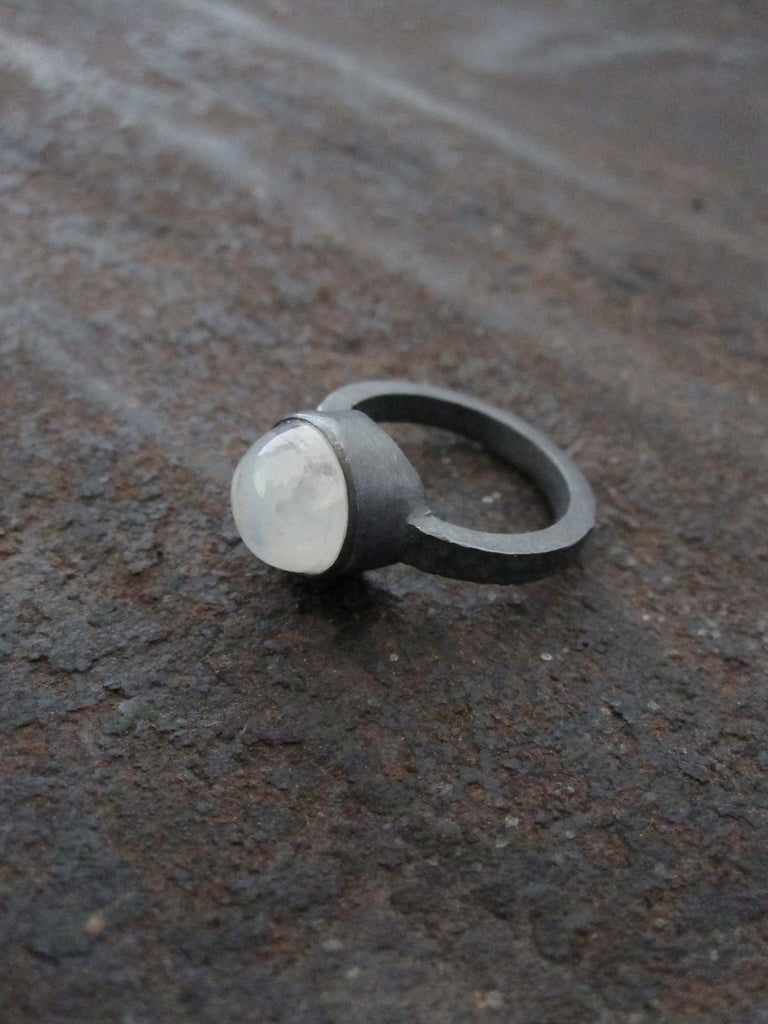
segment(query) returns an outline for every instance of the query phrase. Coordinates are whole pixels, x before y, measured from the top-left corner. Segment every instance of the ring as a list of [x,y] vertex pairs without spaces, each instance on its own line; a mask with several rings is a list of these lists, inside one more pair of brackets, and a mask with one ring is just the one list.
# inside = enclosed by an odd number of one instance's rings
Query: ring
[[[315,411],[299,412],[283,419],[248,450],[235,470],[231,491],[233,513],[240,536],[254,555],[275,568],[310,576],[336,575],[403,562],[425,571],[463,580],[507,584],[541,579],[571,562],[595,524],[595,498],[587,481],[573,461],[538,430],[517,417],[450,390],[404,382],[372,381],[347,385],[329,394]],[[377,422],[412,422],[445,429],[477,442],[531,479],[547,499],[554,521],[544,529],[521,533],[492,533],[466,528],[440,519],[429,508],[419,475],[390,435]]]

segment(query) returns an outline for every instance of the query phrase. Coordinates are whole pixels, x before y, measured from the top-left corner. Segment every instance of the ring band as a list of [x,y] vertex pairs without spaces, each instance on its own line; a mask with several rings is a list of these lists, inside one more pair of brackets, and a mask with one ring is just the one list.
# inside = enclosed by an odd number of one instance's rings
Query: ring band
[[[283,420],[248,451],[239,464],[232,482],[232,501],[236,524],[247,546],[263,560],[276,567],[317,577],[403,562],[430,573],[471,581],[508,584],[532,581],[548,575],[571,562],[595,525],[595,499],[589,484],[573,461],[541,432],[515,416],[457,392],[405,382],[375,381],[346,385],[327,396],[316,411],[297,413]],[[545,496],[555,521],[544,529],[522,533],[491,533],[463,527],[438,518],[429,508],[418,474],[389,434],[376,424],[381,421],[414,423],[446,429],[478,443],[532,480]]]

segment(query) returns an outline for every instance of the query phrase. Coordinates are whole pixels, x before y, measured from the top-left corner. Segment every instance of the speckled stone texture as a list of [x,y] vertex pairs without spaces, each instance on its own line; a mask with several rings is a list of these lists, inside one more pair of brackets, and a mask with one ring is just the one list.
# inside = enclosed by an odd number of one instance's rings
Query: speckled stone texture
[[[760,1024],[768,1018],[768,498],[765,493],[768,409],[766,133],[768,17],[764,3],[685,4],[374,0],[113,0],[0,0],[0,1016],[4,1024],[481,1024]],[[457,388],[525,417],[575,455],[598,494],[598,528],[578,567],[525,588],[476,587],[395,567],[332,585],[303,584],[258,564],[239,540],[229,510],[229,480],[242,451],[276,421],[351,380],[393,376]],[[434,430],[398,429],[438,512],[470,525],[540,525],[546,518],[533,489],[468,444]]]

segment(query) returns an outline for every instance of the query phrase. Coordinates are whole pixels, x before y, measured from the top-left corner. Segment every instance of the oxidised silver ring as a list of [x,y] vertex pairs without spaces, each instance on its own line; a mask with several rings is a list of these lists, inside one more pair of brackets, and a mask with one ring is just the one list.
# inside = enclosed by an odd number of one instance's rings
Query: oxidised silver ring
[[[574,462],[542,433],[515,416],[449,390],[403,382],[373,381],[347,385],[330,394],[315,411],[297,413],[285,418],[251,447],[237,466],[232,483],[232,506],[237,527],[248,548],[266,563],[283,570],[314,576],[354,572],[403,561],[430,573],[479,582],[521,583],[544,577],[571,562],[595,524],[595,498],[588,483]],[[544,529],[522,533],[488,533],[445,522],[430,511],[419,475],[392,438],[376,421],[417,423],[447,429],[479,443],[533,481],[547,499],[555,521]]]

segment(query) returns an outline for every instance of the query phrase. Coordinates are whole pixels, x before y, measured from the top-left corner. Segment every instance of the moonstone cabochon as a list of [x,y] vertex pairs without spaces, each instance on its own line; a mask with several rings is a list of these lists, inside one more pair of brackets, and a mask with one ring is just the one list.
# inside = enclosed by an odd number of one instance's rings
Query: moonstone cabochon
[[331,444],[317,428],[307,423],[298,422],[291,426],[266,433],[248,450],[236,468],[231,487],[232,508],[237,528],[245,544],[261,560],[278,569],[314,575],[329,569],[337,560],[346,536],[349,516],[347,488],[343,470]]

